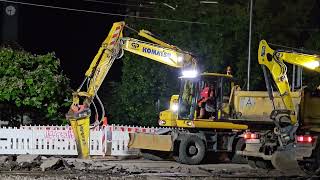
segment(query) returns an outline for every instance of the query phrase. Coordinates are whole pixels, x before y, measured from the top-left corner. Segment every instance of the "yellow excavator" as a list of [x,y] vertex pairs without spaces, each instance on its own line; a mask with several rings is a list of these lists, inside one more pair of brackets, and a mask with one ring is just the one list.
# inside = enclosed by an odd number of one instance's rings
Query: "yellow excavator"
[[[89,142],[89,128],[91,112],[90,105],[93,104],[97,115],[97,109],[93,102],[96,98],[102,108],[101,120],[96,118],[95,126],[101,122],[105,114],[103,106],[97,93],[103,81],[111,67],[115,59],[121,58],[124,50],[140,55],[159,62],[170,66],[183,69],[184,76],[195,76],[196,70],[196,59],[191,53],[184,51],[175,46],[170,45],[159,40],[153,37],[150,32],[143,30],[139,31],[139,35],[153,42],[147,42],[132,38],[123,37],[123,30],[125,26],[125,22],[115,22],[113,25],[108,35],[102,44],[90,65],[89,69],[86,71],[84,80],[76,92],[73,93],[73,103],[65,117],[69,120],[76,138],[78,153],[84,158],[88,158],[89,154],[88,144]],[[87,85],[86,91],[82,91],[82,89],[85,84]]]
[[[210,73],[204,73],[198,74],[197,63],[196,59],[191,53],[184,51],[177,47],[166,43],[153,37],[150,32],[143,30],[138,34],[152,42],[147,42],[128,37],[123,37],[122,32],[125,26],[125,22],[116,22],[113,25],[107,37],[103,42],[97,54],[94,58],[86,74],[84,81],[73,95],[73,103],[69,111],[65,116],[69,119],[75,135],[79,154],[83,158],[89,158],[89,152],[88,146],[89,140],[89,123],[91,114],[90,105],[97,111],[93,101],[95,99],[102,105],[97,92],[110,68],[115,59],[120,58],[127,51],[170,66],[182,69],[181,84],[180,94],[172,96],[169,110],[161,112],[159,124],[166,127],[179,127],[187,129],[174,130],[164,129],[152,137],[148,134],[131,134],[131,138],[130,147],[161,152],[161,153],[172,152],[179,162],[189,164],[199,164],[204,158],[207,152],[211,151],[218,154],[222,152],[234,154],[234,148],[239,140],[238,135],[242,133],[249,126],[226,120],[234,116],[231,112],[229,96],[235,88],[232,75],[228,74]],[[208,108],[203,104],[202,110],[198,105],[199,101],[204,100],[201,96],[202,89],[211,87],[210,92],[214,92],[214,99],[210,111],[200,117],[201,112]],[[82,91],[83,86],[87,83],[86,91]],[[95,125],[99,125],[99,119],[96,119]],[[103,107],[101,118],[104,117]]]
[[[300,53],[271,50],[264,40],[260,45],[259,52],[259,63],[266,65],[280,90],[280,96],[274,96],[275,107],[283,101],[285,105],[284,110],[277,108],[273,111],[264,99],[266,93],[241,91],[239,86],[235,85],[235,80],[230,73],[198,73],[196,57],[191,53],[184,51],[177,47],[166,43],[152,36],[150,32],[144,30],[140,31],[139,35],[149,40],[148,42],[128,37],[123,37],[122,32],[126,25],[122,22],[116,22],[112,27],[107,37],[104,41],[86,73],[84,81],[73,95],[73,103],[65,117],[70,120],[76,139],[79,155],[84,158],[89,158],[89,125],[91,113],[90,106],[92,105],[97,113],[96,107],[92,101],[96,99],[102,107],[102,104],[97,93],[114,60],[120,58],[127,51],[182,70],[179,94],[171,96],[169,109],[161,112],[159,118],[159,125],[165,127],[154,134],[136,133],[130,134],[129,148],[136,148],[159,155],[169,154],[178,162],[188,164],[200,164],[209,155],[217,157],[223,154],[232,158],[236,151],[242,156],[247,156],[250,162],[270,161],[273,156],[272,164],[279,169],[283,169],[281,163],[284,156],[292,157],[291,161],[296,158],[289,154],[280,152],[289,152],[290,146],[296,145],[297,117],[297,112],[295,112],[296,102],[292,103],[292,98],[296,98],[296,92],[291,93],[286,75],[286,68],[283,61],[317,70],[319,64],[317,56]],[[299,159],[311,157],[316,148],[317,136],[309,135],[301,135],[302,140],[311,138],[311,143],[307,143],[300,147],[307,149],[304,154],[300,154]],[[96,118],[95,127],[102,121]],[[86,91],[82,91],[83,86],[87,83]],[[273,116],[265,118],[264,116],[271,113]],[[103,106],[101,120],[104,116]],[[251,133],[249,137],[244,132]],[[311,108],[304,108],[305,112]],[[300,93],[297,99],[301,99]],[[318,104],[312,101],[308,103]],[[295,162],[294,168],[298,166]],[[262,98],[263,103],[259,104]]]
[[[320,167],[320,157],[318,137],[320,132],[319,128],[315,128],[320,119],[319,113],[316,106],[320,105],[320,99],[318,95],[312,95],[301,87],[295,92],[294,87],[290,87],[287,75],[287,68],[286,63],[306,68],[312,71],[320,72],[320,56],[317,54],[301,52],[294,50],[279,49],[275,50],[271,49],[265,40],[262,40],[259,45],[258,56],[258,60],[262,67],[264,75],[269,98],[272,102],[272,106],[270,117],[274,123],[274,128],[257,131],[253,130],[246,132],[244,135],[246,139],[246,147],[241,151],[236,152],[249,158],[251,165],[264,168],[274,167],[283,171],[288,172],[302,174],[300,167],[307,172],[313,172]],[[272,87],[276,87],[279,93],[277,102],[275,99]],[[251,101],[259,101],[257,97]],[[275,86],[271,85],[273,81]]]

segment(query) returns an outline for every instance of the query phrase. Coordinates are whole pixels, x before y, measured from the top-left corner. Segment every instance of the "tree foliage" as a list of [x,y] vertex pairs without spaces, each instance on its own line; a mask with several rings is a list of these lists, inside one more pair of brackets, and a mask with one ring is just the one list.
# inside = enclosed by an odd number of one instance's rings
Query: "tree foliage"
[[9,48],[0,48],[0,102],[3,104],[10,104],[20,108],[27,108],[35,110],[43,117],[37,117],[42,120],[60,121],[63,118],[64,114],[62,109],[69,105],[63,100],[68,96],[70,96],[69,80],[59,71],[60,62],[53,53],[42,55],[35,55],[22,51],[13,50]]

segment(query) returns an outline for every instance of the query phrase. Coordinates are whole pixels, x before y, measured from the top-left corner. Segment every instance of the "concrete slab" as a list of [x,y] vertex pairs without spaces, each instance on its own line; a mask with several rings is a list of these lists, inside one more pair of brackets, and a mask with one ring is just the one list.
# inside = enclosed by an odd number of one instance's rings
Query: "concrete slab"
[[16,162],[19,164],[24,162],[29,163],[36,162],[34,161],[39,161],[41,159],[40,155],[32,155],[26,154],[28,155],[21,155],[17,156]]

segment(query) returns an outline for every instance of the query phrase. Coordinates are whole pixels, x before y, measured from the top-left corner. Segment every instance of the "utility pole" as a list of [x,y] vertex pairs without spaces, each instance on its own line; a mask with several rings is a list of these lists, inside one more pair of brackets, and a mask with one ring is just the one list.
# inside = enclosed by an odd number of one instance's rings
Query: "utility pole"
[[0,15],[0,44],[3,43],[10,43],[17,42],[18,40],[18,6],[10,3],[0,3],[0,10],[1,8]]
[[248,61],[247,76],[247,91],[251,90],[250,89],[250,72],[251,56],[251,38],[252,22],[252,8],[253,0],[250,0],[250,15],[249,30],[249,35],[248,50]]

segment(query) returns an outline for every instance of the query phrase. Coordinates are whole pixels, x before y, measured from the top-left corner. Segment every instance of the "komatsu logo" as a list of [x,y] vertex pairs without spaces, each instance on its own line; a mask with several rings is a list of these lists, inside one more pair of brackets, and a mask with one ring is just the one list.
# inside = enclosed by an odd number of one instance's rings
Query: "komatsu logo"
[[171,57],[171,54],[169,53],[156,50],[149,48],[147,48],[143,47],[142,51],[145,53],[151,54],[163,57]]

